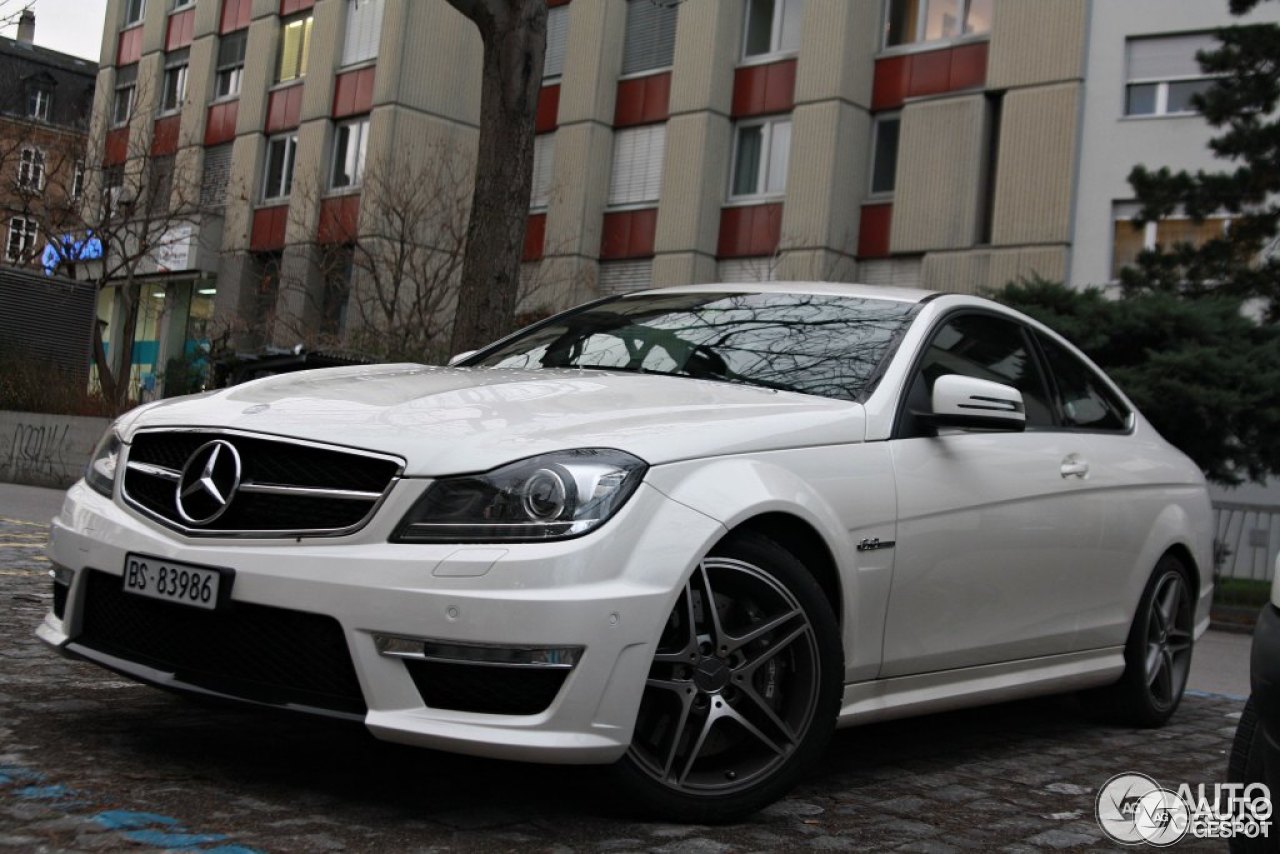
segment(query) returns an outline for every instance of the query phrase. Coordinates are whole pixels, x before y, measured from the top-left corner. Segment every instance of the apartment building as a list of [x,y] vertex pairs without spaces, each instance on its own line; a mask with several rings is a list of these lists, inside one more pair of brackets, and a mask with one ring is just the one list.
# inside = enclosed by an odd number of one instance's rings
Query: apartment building
[[[1124,190],[1103,169],[1117,95],[1145,98],[1125,69],[1141,61],[1139,4],[1162,28],[1202,30],[1201,19],[1227,23],[1225,3],[1125,0],[549,0],[549,43],[536,122],[535,173],[524,258],[528,308],[557,309],[598,294],[679,283],[776,278],[817,278],[971,291],[1026,276],[1085,282],[1099,275],[1098,252],[1111,259],[1109,228]],[[139,339],[156,338],[154,367],[192,348],[216,316],[245,330],[270,317],[269,339],[289,345],[314,329],[349,338],[360,321],[351,306],[362,276],[349,251],[386,232],[385,196],[423,182],[420,166],[465,160],[477,133],[481,46],[471,24],[441,0],[109,0],[94,131],[104,142],[107,181],[137,158],[156,164],[199,210],[143,285],[153,311],[139,323]],[[394,164],[402,180],[372,182],[366,174],[373,163]],[[450,227],[436,220],[441,255],[450,255]],[[1110,31],[1120,15],[1134,38]]]
[[82,194],[85,172],[82,157],[92,109],[97,64],[34,45],[36,17],[29,9],[21,14],[16,39],[0,37],[0,207],[3,211],[3,253],[0,264],[17,267],[38,268],[44,264],[43,255],[50,236],[43,233],[47,206],[72,202]]

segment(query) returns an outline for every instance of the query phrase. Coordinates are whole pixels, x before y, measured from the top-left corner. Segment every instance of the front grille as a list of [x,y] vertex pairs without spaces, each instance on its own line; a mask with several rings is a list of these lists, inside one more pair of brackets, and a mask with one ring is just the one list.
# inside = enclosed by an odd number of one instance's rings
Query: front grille
[[[274,536],[329,535],[354,531],[368,520],[402,469],[402,461],[386,456],[230,432],[184,430],[139,432],[131,442],[122,490],[127,503],[169,526],[197,536],[240,535]],[[218,508],[197,491],[185,519],[178,508],[181,478],[195,454],[215,439],[233,446],[240,463],[240,482],[220,515],[208,521],[202,520]],[[219,486],[230,493],[226,478]]]
[[227,607],[213,612],[124,593],[121,577],[94,570],[88,572],[81,633],[72,640],[85,647],[173,675],[178,681],[234,697],[277,705],[294,704],[361,715],[367,712],[341,625],[329,616],[235,601]]
[[532,715],[545,711],[554,700],[568,675],[569,670],[532,667],[511,667],[474,665],[423,660],[404,659],[404,663],[425,704],[432,708],[461,711],[508,715]]

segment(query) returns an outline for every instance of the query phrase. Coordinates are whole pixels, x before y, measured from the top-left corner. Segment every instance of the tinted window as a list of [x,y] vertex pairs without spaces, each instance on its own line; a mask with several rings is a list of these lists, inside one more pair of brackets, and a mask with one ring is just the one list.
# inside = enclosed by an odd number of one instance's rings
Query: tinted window
[[919,365],[908,394],[906,436],[919,434],[910,411],[930,411],[933,385],[939,376],[958,374],[999,383],[1017,388],[1023,396],[1027,427],[1044,427],[1053,425],[1052,411],[1041,372],[1027,345],[1027,339],[1019,325],[1009,320],[987,315],[969,314],[952,318],[942,325],[934,335]]
[[748,384],[848,400],[858,400],[900,330],[909,322],[915,304],[890,301],[798,294],[763,294],[687,293],[618,298],[567,314],[531,330],[470,365],[511,368],[586,368],[666,374]]
[[1128,410],[1091,368],[1062,346],[1045,336],[1037,335],[1057,387],[1064,426],[1106,430],[1126,430],[1128,423]]

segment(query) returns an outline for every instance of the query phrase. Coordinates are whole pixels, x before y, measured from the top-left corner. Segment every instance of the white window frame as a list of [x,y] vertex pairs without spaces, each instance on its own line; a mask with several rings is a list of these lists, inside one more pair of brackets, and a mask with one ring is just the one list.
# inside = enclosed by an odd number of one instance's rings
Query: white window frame
[[740,57],[743,64],[750,64],[771,62],[781,58],[794,56],[798,54],[800,47],[799,43],[794,47],[782,47],[781,42],[784,17],[788,6],[795,4],[800,6],[799,13],[802,27],[805,12],[804,5],[806,0],[774,0],[773,16],[770,26],[770,48],[763,53],[747,54],[752,7],[759,0],[748,0],[744,5],[744,14]]
[[[792,118],[790,114],[736,122],[734,126],[727,198],[729,203],[751,203],[785,198],[786,189],[786,176],[784,173],[781,190],[767,190],[775,137],[777,127],[784,124],[791,130]],[[761,156],[756,178],[756,191],[737,195],[734,191],[734,181],[737,171],[741,132],[752,127],[762,127],[766,129],[762,137]],[[787,170],[789,171],[791,140],[788,134]]]
[[[925,39],[927,24],[927,5],[930,0],[914,0],[917,5],[917,15],[916,32],[911,40],[892,45],[888,42],[893,0],[884,0],[882,11],[883,18],[880,44],[883,51],[892,52],[908,52],[933,49],[953,43],[978,40],[988,40],[991,34],[989,29],[979,32],[964,32],[974,0],[959,0],[961,7],[961,32],[956,35],[932,39]],[[1005,0],[993,0],[994,5]]]
[[[291,195],[297,151],[298,137],[295,132],[272,137],[267,140],[266,155],[264,159],[261,197],[263,202],[270,202],[288,199]],[[273,188],[269,185],[271,174],[272,150],[278,144],[284,145],[284,158],[281,176],[281,185]]]
[[[368,143],[371,124],[368,116],[362,118],[338,123],[335,127],[333,152],[330,164],[329,185],[330,189],[336,192],[344,192],[357,190],[362,186],[364,172],[367,166]],[[355,144],[355,159],[351,182],[344,184],[338,184],[339,158],[342,153],[339,141],[344,130],[349,132],[348,152],[353,139]],[[343,158],[349,162],[349,158]]]
[[146,0],[125,0],[124,7],[124,28],[140,24],[145,16],[146,4]]
[[33,258],[38,236],[38,222],[34,219],[22,216],[15,216],[10,219],[5,248],[5,258],[10,263],[19,263]]
[[867,192],[869,198],[878,199],[889,199],[893,197],[896,191],[896,168],[893,188],[886,190],[876,190],[874,185],[876,174],[876,167],[880,153],[880,141],[879,130],[882,124],[891,121],[896,121],[899,127],[898,144],[900,151],[901,141],[901,121],[902,115],[900,111],[877,113],[873,119],[870,148],[871,156],[868,168],[867,181]]
[[[611,209],[646,208],[655,206],[659,202],[666,149],[666,124],[654,124],[637,127],[617,129],[614,134],[613,154],[607,203]],[[639,158],[633,158],[624,165],[633,179],[625,182],[619,180],[619,167],[621,159],[629,148],[639,152],[643,155],[643,164]]]
[[81,160],[74,163],[71,187],[71,199],[78,202],[83,197],[85,188],[87,171],[85,161]]
[[[1170,111],[1168,106],[1170,85],[1178,83],[1197,83],[1213,81],[1217,76],[1200,72],[1188,74],[1172,74],[1150,77],[1130,77],[1131,70],[1128,66],[1133,45],[1139,42],[1153,42],[1175,40],[1185,37],[1209,36],[1209,33],[1173,33],[1169,34],[1145,36],[1127,39],[1125,46],[1125,58],[1126,62],[1124,86],[1122,96],[1121,115],[1126,119],[1140,120],[1154,118],[1199,116],[1199,112],[1193,109]],[[1156,85],[1154,111],[1143,113],[1129,113],[1129,92],[1132,87]],[[1212,46],[1211,38],[1208,46]]]
[[32,192],[43,192],[46,182],[46,154],[43,150],[33,146],[24,146],[20,152],[18,167],[18,186],[20,190]]
[[51,113],[52,91],[46,86],[37,84],[31,86],[28,93],[27,117],[39,121],[48,121]]
[[[275,67],[275,84],[280,85],[305,79],[308,70],[311,42],[314,35],[314,8],[303,13],[282,20],[279,34]],[[296,68],[292,76],[284,77],[285,71],[284,66],[286,37],[289,27],[301,23],[302,33]]]
[[[381,31],[384,19],[385,9],[384,0],[347,0],[347,9],[340,67],[348,67],[374,61],[378,56],[380,51]],[[354,37],[360,33],[353,31],[353,26],[366,20],[363,16],[373,16],[369,21],[372,40],[372,44],[366,44],[361,52],[355,53],[355,44]]]
[[[240,96],[242,87],[247,49],[247,28],[233,32],[224,34],[220,38],[219,51],[227,40],[233,38],[239,39],[245,49],[238,58],[238,62],[218,64],[215,69],[214,101],[219,101],[236,99]],[[227,83],[226,92],[222,92],[224,79]]]
[[[185,105],[187,89],[189,78],[190,56],[188,50],[184,49],[181,53],[175,52],[175,59],[167,59],[162,78],[161,96],[158,114],[162,116],[180,113]],[[169,103],[171,93],[170,82],[176,76],[176,83],[173,89],[174,103]]]
[[[112,128],[125,127],[131,120],[136,106],[137,82],[136,76],[125,85],[121,85],[117,76],[117,84],[114,90],[114,97],[112,102],[111,123]],[[123,117],[120,116],[121,98],[124,98],[125,108]]]
[[174,12],[185,9],[194,5],[195,0],[173,0],[169,11]]

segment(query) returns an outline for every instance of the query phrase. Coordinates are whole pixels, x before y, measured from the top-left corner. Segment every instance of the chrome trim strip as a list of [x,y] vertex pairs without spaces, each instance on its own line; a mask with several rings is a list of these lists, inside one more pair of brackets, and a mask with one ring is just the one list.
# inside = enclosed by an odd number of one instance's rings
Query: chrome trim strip
[[181,481],[181,472],[179,471],[152,464],[140,462],[128,462],[125,469],[127,469],[175,483]]
[[384,493],[312,487],[300,487],[272,484],[261,484],[250,481],[241,484],[238,491],[242,493],[248,493],[356,500],[377,501]]

